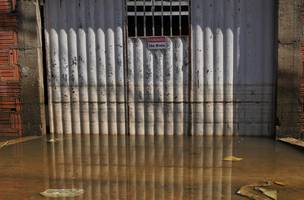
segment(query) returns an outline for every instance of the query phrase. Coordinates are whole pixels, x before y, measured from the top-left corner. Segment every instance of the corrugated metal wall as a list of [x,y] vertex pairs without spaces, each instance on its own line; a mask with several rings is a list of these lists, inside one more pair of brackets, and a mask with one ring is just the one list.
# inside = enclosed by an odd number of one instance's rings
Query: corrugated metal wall
[[20,73],[18,64],[17,49],[17,16],[15,12],[15,0],[0,0],[0,135],[5,135],[12,136],[21,135],[22,131],[21,120],[20,83]]
[[243,1],[237,0],[192,0],[192,27],[191,42],[184,38],[171,38],[169,50],[147,50],[144,39],[123,39],[124,5],[123,0],[47,0],[45,7],[45,31],[48,66],[48,85],[51,132],[60,134],[83,133],[118,134],[178,134],[219,135],[268,135],[272,134],[274,101],[273,94],[275,73],[273,64],[274,24],[274,1],[252,0]]

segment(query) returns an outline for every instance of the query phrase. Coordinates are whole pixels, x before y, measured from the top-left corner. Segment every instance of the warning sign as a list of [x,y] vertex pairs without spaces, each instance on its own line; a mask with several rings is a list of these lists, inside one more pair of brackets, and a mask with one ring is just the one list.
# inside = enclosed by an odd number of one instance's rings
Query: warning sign
[[169,45],[168,41],[166,37],[150,37],[145,41],[147,41],[147,45],[148,49],[166,49],[170,46]]

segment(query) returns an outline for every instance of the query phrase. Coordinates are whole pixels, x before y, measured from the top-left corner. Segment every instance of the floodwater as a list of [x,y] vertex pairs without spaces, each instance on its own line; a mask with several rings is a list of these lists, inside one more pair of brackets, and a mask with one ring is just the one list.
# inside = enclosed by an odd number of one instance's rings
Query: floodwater
[[[45,138],[7,147],[0,150],[0,200],[48,199],[38,194],[48,188],[83,188],[86,193],[74,199],[113,200],[188,200],[192,199],[196,200],[230,200],[247,199],[234,194],[241,186],[265,180],[274,180],[283,182],[287,185],[278,190],[278,199],[287,200],[299,200],[304,199],[304,151],[275,141],[271,139],[261,138],[199,137],[123,137],[90,136],[84,137],[65,138],[57,143],[47,143]],[[223,161],[223,158],[230,155],[245,158],[239,162]]]

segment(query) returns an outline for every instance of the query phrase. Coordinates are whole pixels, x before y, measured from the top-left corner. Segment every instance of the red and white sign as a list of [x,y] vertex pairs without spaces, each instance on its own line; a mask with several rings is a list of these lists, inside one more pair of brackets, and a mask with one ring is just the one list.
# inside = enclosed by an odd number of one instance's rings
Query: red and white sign
[[166,37],[149,37],[145,40],[147,41],[147,45],[148,49],[167,49],[169,46],[168,41]]

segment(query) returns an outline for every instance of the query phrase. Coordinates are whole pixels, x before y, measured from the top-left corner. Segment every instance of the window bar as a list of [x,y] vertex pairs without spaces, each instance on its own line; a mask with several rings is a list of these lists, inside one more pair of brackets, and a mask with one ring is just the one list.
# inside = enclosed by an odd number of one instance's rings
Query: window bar
[[173,24],[172,23],[172,0],[170,0],[170,35],[172,38],[172,28]]
[[163,0],[161,0],[161,36],[164,36],[164,24],[163,9]]
[[135,23],[135,37],[137,37],[137,7],[136,3],[137,5],[137,0],[134,0],[134,4],[135,12],[134,10],[135,14],[135,17],[134,15],[135,21],[134,19]]
[[181,8],[182,8],[181,5],[181,0],[179,0],[179,34],[181,37],[182,33],[182,23]]
[[155,16],[154,18],[155,6],[155,0],[152,0],[152,36],[155,36],[155,18],[154,20]]
[[144,20],[143,18],[144,22],[144,28],[143,26],[144,30],[144,37],[146,37],[146,0],[144,0],[143,4],[144,14]]

